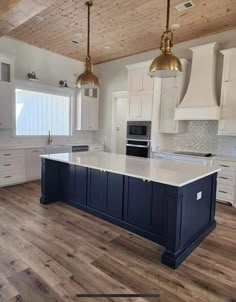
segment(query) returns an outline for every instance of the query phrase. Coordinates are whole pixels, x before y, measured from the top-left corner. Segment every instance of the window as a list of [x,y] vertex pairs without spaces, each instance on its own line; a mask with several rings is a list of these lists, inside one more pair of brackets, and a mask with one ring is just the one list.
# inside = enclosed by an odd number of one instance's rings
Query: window
[[21,136],[47,136],[50,129],[52,135],[57,136],[70,136],[70,116],[71,96],[66,96],[56,95],[52,94],[20,89],[16,89],[16,135]]

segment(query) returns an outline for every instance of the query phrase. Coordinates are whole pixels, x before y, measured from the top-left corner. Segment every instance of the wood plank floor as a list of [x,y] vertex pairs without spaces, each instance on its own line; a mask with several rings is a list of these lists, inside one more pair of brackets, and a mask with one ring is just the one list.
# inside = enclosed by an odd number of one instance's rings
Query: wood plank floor
[[127,299],[109,298],[104,299],[78,298],[79,294],[119,293],[126,294],[160,293],[160,301],[165,302],[217,302],[224,301],[231,302],[236,301],[236,210],[230,206],[222,205],[217,205],[217,228],[185,262],[176,272],[160,264],[160,257],[163,250],[160,246],[113,225],[59,202],[49,206],[43,207],[39,205],[40,186],[38,182],[0,189],[0,301],[54,302],[59,301],[79,301],[83,302],[104,301],[135,301],[140,302],[157,301],[157,299],[132,298]]

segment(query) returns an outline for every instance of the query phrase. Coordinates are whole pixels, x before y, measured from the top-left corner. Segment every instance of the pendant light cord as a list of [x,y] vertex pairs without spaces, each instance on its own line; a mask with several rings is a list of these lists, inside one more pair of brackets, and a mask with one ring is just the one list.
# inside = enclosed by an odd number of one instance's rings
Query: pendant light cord
[[167,0],[167,12],[166,27],[166,32],[167,32],[171,31],[169,29],[169,22],[170,8],[170,0]]
[[88,32],[87,43],[87,57],[90,61],[90,8],[93,4],[93,2],[91,1],[87,1],[86,4],[88,8],[88,17],[87,32],[88,30],[87,34]]

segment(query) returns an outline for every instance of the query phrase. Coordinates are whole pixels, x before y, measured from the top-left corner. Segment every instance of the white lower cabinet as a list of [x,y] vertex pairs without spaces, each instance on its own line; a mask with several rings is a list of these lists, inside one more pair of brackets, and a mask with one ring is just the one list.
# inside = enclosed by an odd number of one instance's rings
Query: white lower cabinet
[[25,180],[25,155],[24,150],[3,150],[5,151],[0,151],[0,186],[4,186],[12,184],[21,182]]
[[32,149],[17,149],[0,151],[0,187],[21,183],[32,180],[41,179],[41,162],[40,155],[44,153],[44,148],[34,148]]
[[41,177],[41,163],[40,154],[41,156],[44,152],[44,148],[35,148],[33,149],[26,149],[25,152],[26,173],[26,179],[29,180],[40,179]]
[[225,202],[230,203],[235,207],[236,207],[236,162],[224,160],[220,160],[216,159],[215,161],[214,159],[214,165],[220,168],[221,168],[221,170],[218,174],[217,181],[217,200]]

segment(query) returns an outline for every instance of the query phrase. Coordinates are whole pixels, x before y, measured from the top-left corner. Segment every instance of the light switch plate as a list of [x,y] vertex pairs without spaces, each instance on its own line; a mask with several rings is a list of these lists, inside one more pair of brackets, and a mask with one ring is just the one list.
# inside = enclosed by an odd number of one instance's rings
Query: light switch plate
[[202,197],[202,192],[198,192],[197,195],[197,200],[200,200]]

